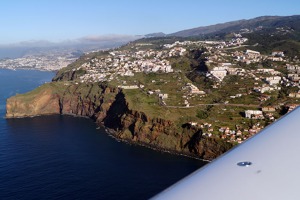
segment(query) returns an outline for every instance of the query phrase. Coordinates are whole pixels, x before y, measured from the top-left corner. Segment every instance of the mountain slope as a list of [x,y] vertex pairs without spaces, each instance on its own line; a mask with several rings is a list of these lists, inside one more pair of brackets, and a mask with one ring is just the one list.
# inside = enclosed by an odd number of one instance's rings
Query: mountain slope
[[224,23],[213,25],[194,28],[185,30],[170,34],[172,36],[186,37],[195,36],[199,36],[212,34],[227,33],[241,30],[242,29],[247,29],[251,30],[259,28],[257,27],[270,28],[285,27],[289,27],[296,31],[300,31],[300,15],[295,15],[293,16],[265,16],[247,20],[241,20]]

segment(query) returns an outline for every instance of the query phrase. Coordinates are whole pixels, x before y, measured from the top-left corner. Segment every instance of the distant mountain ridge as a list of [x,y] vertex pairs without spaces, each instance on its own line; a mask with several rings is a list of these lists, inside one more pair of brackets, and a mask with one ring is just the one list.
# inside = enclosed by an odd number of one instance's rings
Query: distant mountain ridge
[[290,27],[294,29],[295,30],[300,31],[300,15],[294,15],[292,16],[263,16],[247,20],[243,19],[244,20],[240,20],[223,23],[207,26],[200,27],[184,30],[167,35],[169,36],[188,37],[197,36],[201,36],[205,35],[223,33],[227,33],[241,30],[242,29],[250,29],[250,30],[254,29],[258,27],[270,28],[285,27]]
[[166,36],[166,34],[162,32],[158,32],[156,33],[152,33],[145,35],[146,38],[157,37],[162,37]]

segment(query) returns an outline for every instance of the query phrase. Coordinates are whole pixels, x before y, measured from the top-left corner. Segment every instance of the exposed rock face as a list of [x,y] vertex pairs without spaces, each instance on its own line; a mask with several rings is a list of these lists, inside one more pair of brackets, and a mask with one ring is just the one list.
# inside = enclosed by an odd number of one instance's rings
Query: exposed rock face
[[59,98],[57,95],[53,94],[48,90],[46,90],[32,96],[26,96],[20,99],[21,94],[10,98],[7,103],[6,108],[7,111],[6,116],[8,118],[19,117],[34,116],[38,115],[55,114],[60,114]]
[[157,149],[170,151],[204,159],[210,160],[215,158],[232,147],[232,145],[223,141],[213,138],[203,137],[201,130],[186,124],[179,128],[171,121],[166,120],[159,118],[149,118],[146,113],[130,110],[126,101],[126,97],[120,90],[101,84],[79,84],[65,85],[59,82],[48,83],[31,92],[23,95],[19,95],[12,97],[7,100],[7,112],[6,117],[21,117],[52,114],[68,114],[89,117],[95,120],[98,124],[114,130],[113,135],[118,138],[129,142],[143,145]]

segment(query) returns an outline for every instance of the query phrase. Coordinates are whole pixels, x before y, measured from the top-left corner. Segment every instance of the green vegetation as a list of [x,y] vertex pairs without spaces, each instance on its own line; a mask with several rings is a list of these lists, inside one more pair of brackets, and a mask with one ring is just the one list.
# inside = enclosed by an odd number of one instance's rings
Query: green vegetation
[[256,33],[246,34],[245,37],[249,38],[249,44],[260,44],[254,47],[253,46],[253,50],[259,51],[264,54],[270,54],[273,50],[279,51],[283,51],[287,56],[292,57],[299,56],[300,50],[300,33],[291,33],[283,35],[281,34],[272,34],[268,31],[266,31],[259,34]]
[[209,116],[208,112],[203,110],[199,110],[196,115],[196,117],[198,117],[200,119],[207,119]]

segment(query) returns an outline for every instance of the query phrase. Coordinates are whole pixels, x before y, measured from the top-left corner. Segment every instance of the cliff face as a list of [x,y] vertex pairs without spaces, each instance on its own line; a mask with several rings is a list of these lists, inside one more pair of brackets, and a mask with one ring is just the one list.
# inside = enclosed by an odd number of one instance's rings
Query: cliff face
[[31,95],[33,96],[27,95],[17,95],[8,99],[7,101],[6,108],[7,112],[6,113],[6,117],[8,118],[19,117],[34,116],[38,115],[55,114],[60,114],[59,99],[58,95],[52,94],[51,90],[45,89],[47,90],[40,91],[37,93]]
[[226,151],[232,147],[232,145],[215,138],[209,138],[202,136],[201,130],[186,124],[179,128],[171,121],[159,118],[149,118],[146,113],[130,110],[124,94],[121,90],[97,83],[93,84],[64,84],[61,82],[52,82],[54,83],[46,84],[33,91],[23,95],[19,95],[12,97],[7,100],[7,112],[6,117],[21,117],[52,114],[69,114],[88,117],[96,121],[97,123],[113,130],[113,135],[118,138],[129,142],[143,145],[157,149],[169,151],[209,160],[213,159]]

